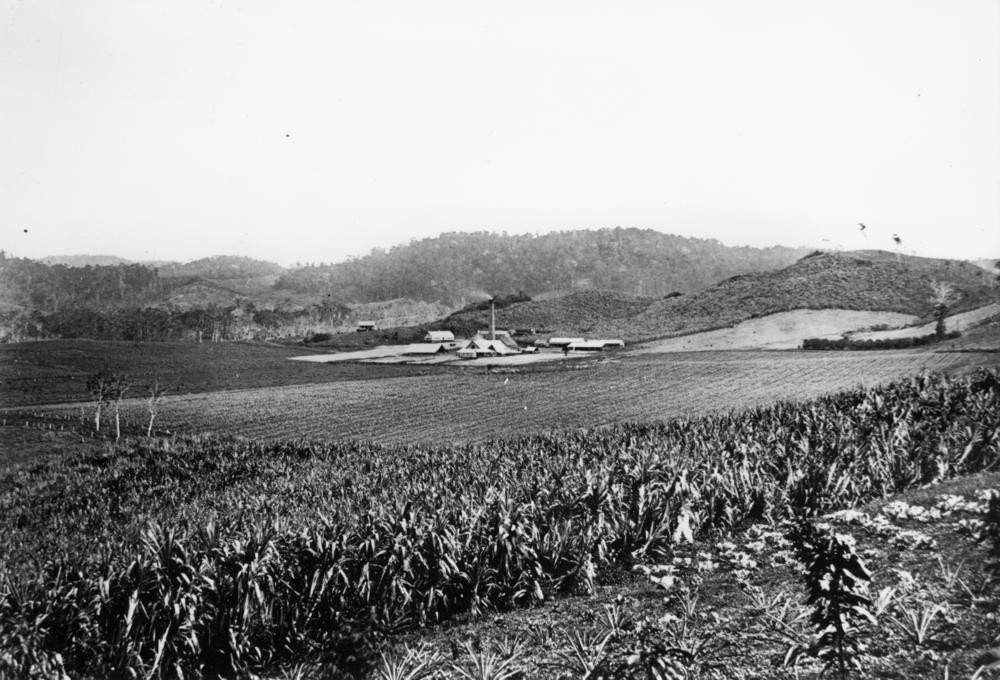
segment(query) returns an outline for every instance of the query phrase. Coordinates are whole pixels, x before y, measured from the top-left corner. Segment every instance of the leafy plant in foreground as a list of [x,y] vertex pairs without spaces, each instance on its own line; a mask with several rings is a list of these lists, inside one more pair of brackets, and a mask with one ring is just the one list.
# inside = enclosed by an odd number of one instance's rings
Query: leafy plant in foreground
[[986,565],[993,583],[1000,581],[1000,492],[992,490],[988,499],[987,511],[983,519],[983,523],[977,539],[980,543],[989,541],[988,554]]
[[[564,594],[590,592],[610,570],[667,562],[674,544],[725,534],[754,522],[840,509],[920,483],[990,468],[1000,462],[1000,380],[993,371],[966,377],[929,376],[802,402],[660,424],[622,424],[584,433],[559,433],[471,446],[391,447],[369,443],[268,442],[208,436],[129,439],[103,450],[43,464],[0,498],[0,658],[14,678],[60,662],[72,677],[241,677],[317,657],[356,677],[368,677],[384,635],[446,620],[462,612],[486,612],[534,603]],[[714,659],[697,626],[650,625],[648,633],[629,632],[613,611],[608,626],[617,632],[604,650],[623,679],[692,672]],[[790,607],[770,622],[788,643],[801,643],[797,608]],[[698,606],[693,596],[682,604],[688,621]],[[830,645],[838,640],[836,628],[824,632]]]
[[792,523],[788,534],[797,558],[805,568],[804,580],[807,592],[807,604],[813,608],[810,618],[817,636],[808,648],[798,645],[791,646],[786,655],[786,663],[791,663],[805,651],[823,660],[826,668],[835,670],[840,678],[847,678],[849,666],[857,667],[858,641],[854,635],[858,619],[874,620],[869,609],[872,604],[867,591],[870,574],[860,557],[855,553],[853,537],[837,534],[806,519],[800,518]]

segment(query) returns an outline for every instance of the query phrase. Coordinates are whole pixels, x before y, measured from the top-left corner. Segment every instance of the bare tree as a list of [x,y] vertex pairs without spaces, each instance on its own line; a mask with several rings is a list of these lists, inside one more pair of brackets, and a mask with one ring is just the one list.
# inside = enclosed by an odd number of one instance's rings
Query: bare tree
[[935,280],[930,282],[931,294],[928,300],[933,306],[936,318],[935,335],[939,338],[943,337],[946,332],[946,328],[945,319],[950,308],[960,297],[960,293],[951,282]]
[[86,384],[86,388],[90,394],[95,404],[94,423],[96,432],[100,432],[102,407],[104,403],[108,400],[109,394],[110,377],[102,371],[89,377]]
[[127,374],[112,374],[109,382],[107,395],[109,400],[114,402],[115,410],[115,419],[116,441],[120,438],[120,406],[123,399],[131,384]]
[[164,387],[157,380],[148,386],[148,392],[146,400],[147,407],[149,414],[149,419],[146,436],[151,437],[154,420],[158,412],[160,402],[166,391]]

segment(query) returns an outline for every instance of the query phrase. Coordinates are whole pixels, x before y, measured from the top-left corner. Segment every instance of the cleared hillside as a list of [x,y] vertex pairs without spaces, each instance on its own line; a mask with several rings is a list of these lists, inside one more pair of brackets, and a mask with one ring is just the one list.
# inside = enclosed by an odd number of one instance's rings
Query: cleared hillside
[[800,347],[804,338],[819,338],[836,339],[849,332],[864,328],[879,327],[897,327],[914,322],[915,316],[893,312],[863,311],[833,309],[823,310],[800,309],[749,319],[730,327],[662,339],[646,344],[639,351],[643,353],[762,349],[792,349]]
[[970,263],[949,260],[896,255],[881,251],[858,251],[846,253],[819,253],[808,256],[781,270],[734,277],[694,294],[658,300],[622,325],[601,320],[595,324],[595,332],[610,333],[617,329],[630,339],[664,337],[732,326],[748,319],[796,309],[835,309],[895,312],[914,315],[929,321],[932,316],[931,283],[937,280],[951,284],[957,293],[957,301],[949,308],[952,313],[973,309],[992,302],[997,294],[991,274]]

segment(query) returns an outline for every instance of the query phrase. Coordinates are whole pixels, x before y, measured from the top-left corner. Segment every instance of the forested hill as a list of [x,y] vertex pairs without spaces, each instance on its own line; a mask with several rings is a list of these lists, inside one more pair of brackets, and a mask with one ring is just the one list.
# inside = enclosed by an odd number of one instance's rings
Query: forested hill
[[[248,282],[259,282],[258,289],[270,287],[283,269],[278,264],[236,256],[216,256],[185,263],[134,263],[123,260],[118,261],[112,256],[70,256],[40,260],[10,257],[0,252],[0,308],[17,308],[46,312],[54,312],[76,307],[103,309],[125,306],[138,306],[171,302],[172,291],[202,280],[214,282],[217,286],[229,282],[239,282],[244,289]],[[104,259],[110,264],[90,264]]]
[[72,255],[50,256],[45,257],[40,260],[43,263],[51,265],[63,265],[71,267],[102,266],[111,266],[132,264],[130,261],[120,257],[111,255],[96,255],[83,254],[79,255]]
[[184,263],[170,262],[157,264],[157,268],[161,277],[194,277],[221,280],[263,278],[277,275],[283,272],[284,268],[277,264],[247,257],[222,255],[198,259]]
[[735,275],[783,268],[807,253],[809,249],[728,247],[715,240],[681,237],[647,229],[610,229],[555,232],[543,235],[511,235],[486,232],[451,233],[412,242],[342,263],[304,267],[283,273],[275,287],[310,294],[334,292],[340,300],[364,302],[402,297],[455,304],[495,294],[522,291],[530,295],[552,290],[574,288],[597,288],[650,296],[662,296],[675,291],[691,292]]
[[139,264],[125,264],[75,267],[62,264],[49,264],[31,259],[9,257],[0,252],[0,308],[19,308],[47,312],[52,312],[75,307],[100,307],[144,304],[160,294],[162,287],[156,270]]

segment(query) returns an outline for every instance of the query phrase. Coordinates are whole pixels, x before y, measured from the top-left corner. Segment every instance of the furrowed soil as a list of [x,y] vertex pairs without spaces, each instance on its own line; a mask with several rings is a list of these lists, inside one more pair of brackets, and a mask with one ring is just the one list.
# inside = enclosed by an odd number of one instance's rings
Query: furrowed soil
[[[785,400],[800,400],[858,386],[871,386],[927,371],[962,372],[977,366],[1000,366],[1000,353],[950,353],[912,350],[871,352],[789,352],[747,351],[605,356],[562,362],[555,367],[523,369],[422,369],[426,375],[358,380],[169,396],[163,400],[156,423],[161,432],[210,432],[268,440],[293,438],[322,441],[361,439],[385,443],[416,443],[439,444],[480,441],[554,430],[598,427],[617,422],[659,420],[740,409]],[[85,402],[29,409],[34,417],[77,421],[83,427],[91,410]],[[121,416],[127,430],[144,433],[148,416],[144,399],[125,400]],[[364,370],[398,368],[387,366],[361,366]]]

